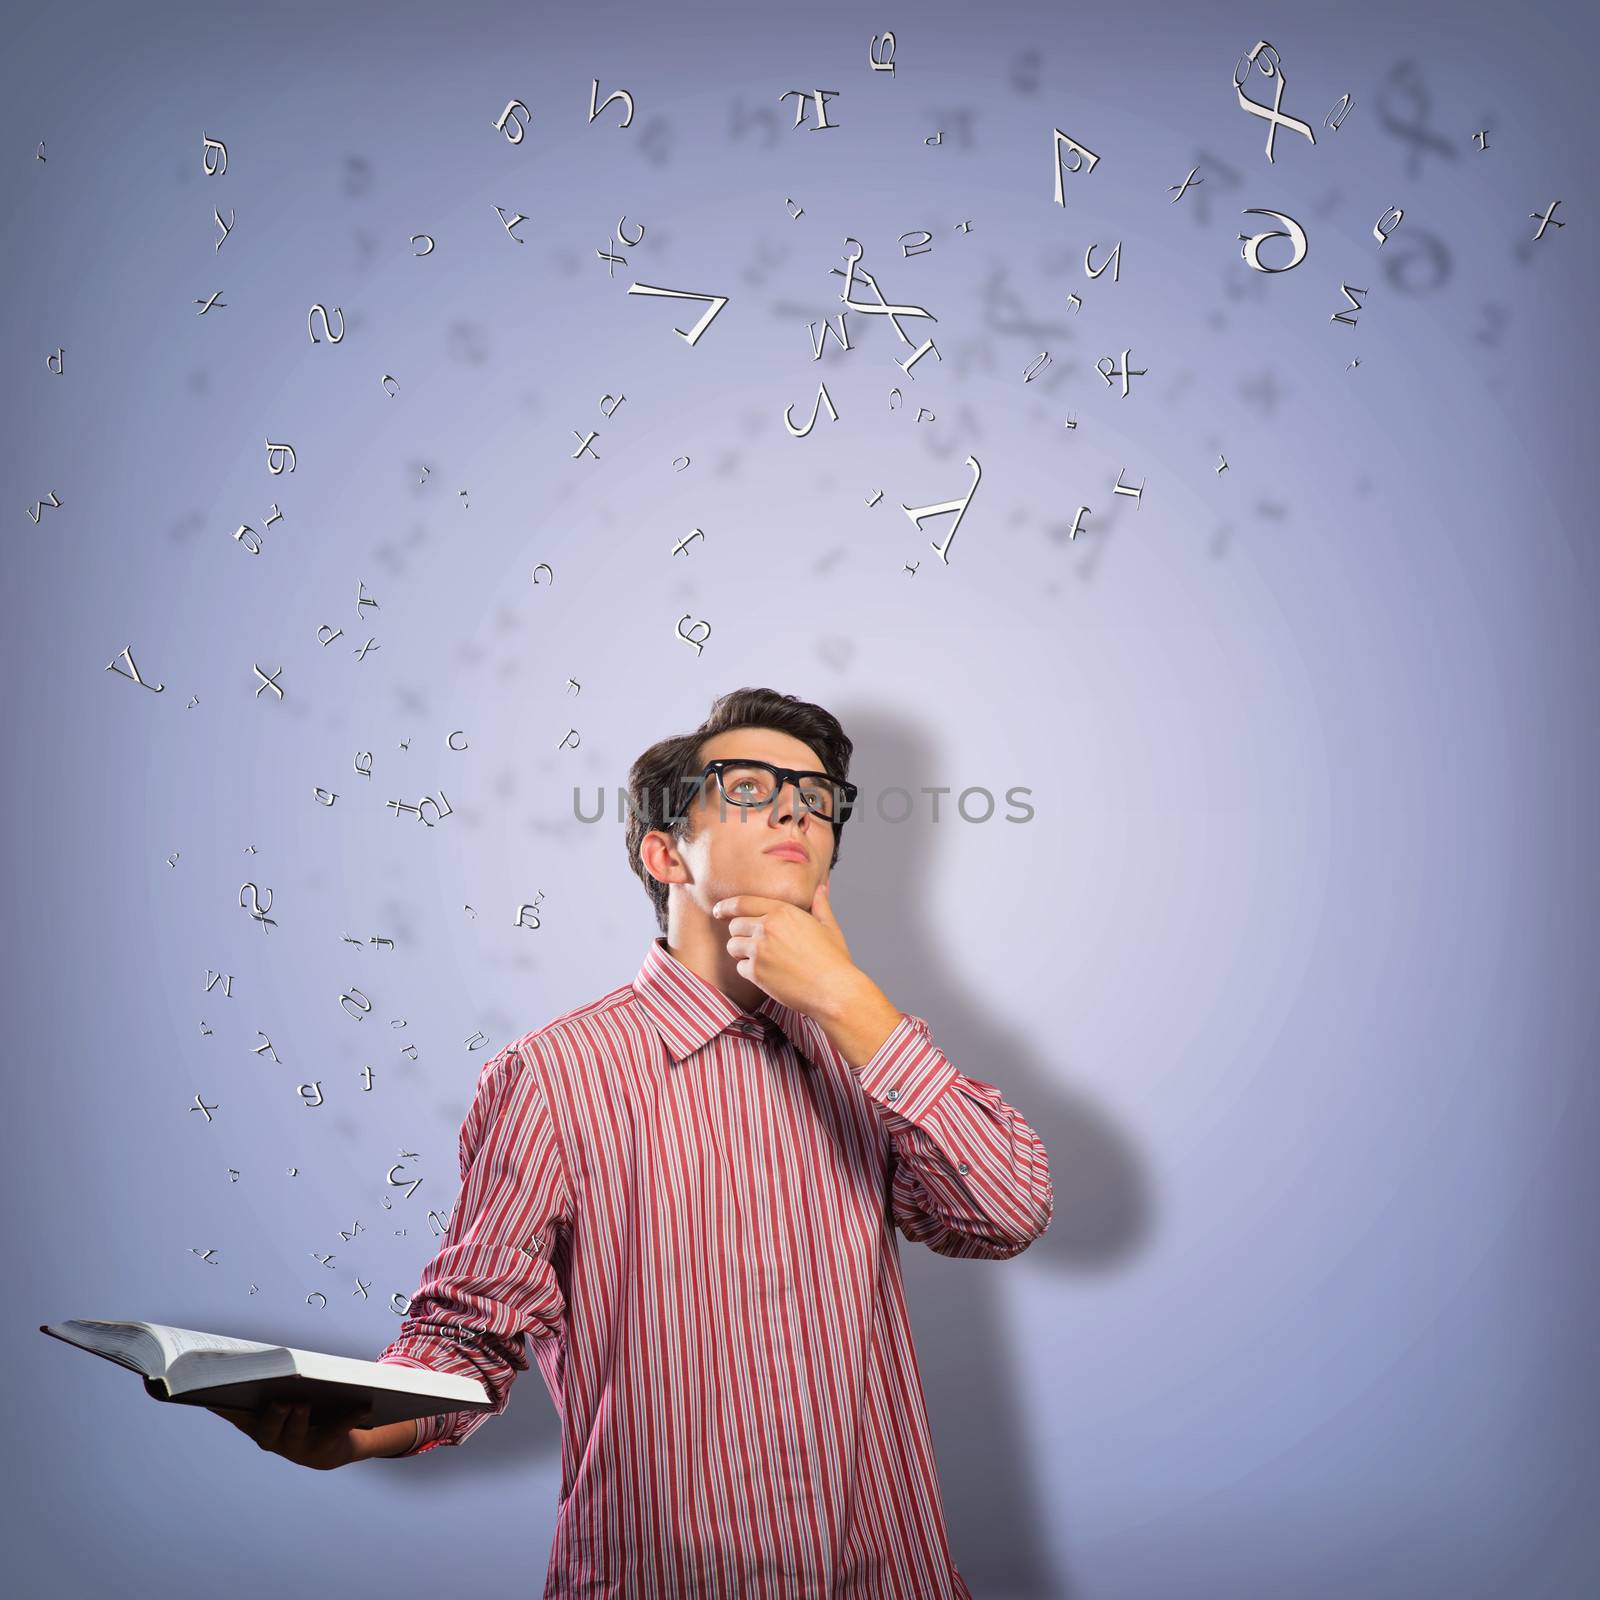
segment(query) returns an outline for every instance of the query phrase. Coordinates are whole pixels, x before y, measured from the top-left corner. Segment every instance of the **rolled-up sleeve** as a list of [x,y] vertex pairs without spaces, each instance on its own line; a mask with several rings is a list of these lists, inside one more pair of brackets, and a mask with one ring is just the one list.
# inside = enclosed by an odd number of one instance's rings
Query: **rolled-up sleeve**
[[490,1417],[503,1414],[515,1376],[530,1366],[523,1339],[558,1336],[564,1324],[565,1300],[551,1261],[557,1228],[571,1220],[572,1207],[553,1123],[532,1069],[515,1047],[508,1047],[485,1066],[460,1134],[461,1187],[445,1243],[424,1270],[399,1335],[377,1356],[376,1361],[460,1374],[481,1380],[495,1406],[492,1412],[455,1412],[418,1419],[418,1437],[407,1456],[443,1445],[459,1445]]
[[[894,1224],[909,1241],[926,1243],[937,1254],[961,1258],[1007,1259],[1020,1253],[1046,1230],[1053,1214],[1053,1189],[1047,1153],[1037,1133],[991,1084],[962,1074],[932,1040],[926,1021],[905,1013],[872,1058],[854,1069],[834,1050],[835,1061],[853,1073],[887,1129],[892,1152],[890,1191]],[[833,1050],[818,1027],[822,1047]]]

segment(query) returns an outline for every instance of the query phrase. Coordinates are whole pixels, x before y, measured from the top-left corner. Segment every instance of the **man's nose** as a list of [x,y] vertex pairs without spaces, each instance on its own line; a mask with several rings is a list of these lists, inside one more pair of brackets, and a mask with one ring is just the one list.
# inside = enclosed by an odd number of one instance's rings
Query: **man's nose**
[[[795,780],[789,780],[780,786],[772,805],[773,819],[779,820],[792,814],[803,819],[810,816],[810,808],[805,805],[801,793],[800,785]],[[786,792],[790,798],[788,808],[785,809]]]

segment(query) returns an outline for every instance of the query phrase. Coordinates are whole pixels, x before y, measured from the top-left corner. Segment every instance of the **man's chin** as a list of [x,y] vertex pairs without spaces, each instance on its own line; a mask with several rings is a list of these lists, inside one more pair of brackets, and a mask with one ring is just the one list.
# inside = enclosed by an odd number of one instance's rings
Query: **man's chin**
[[781,898],[806,908],[810,905],[815,886],[813,870],[810,863],[774,858],[765,864],[762,876],[767,886],[759,892],[771,898]]

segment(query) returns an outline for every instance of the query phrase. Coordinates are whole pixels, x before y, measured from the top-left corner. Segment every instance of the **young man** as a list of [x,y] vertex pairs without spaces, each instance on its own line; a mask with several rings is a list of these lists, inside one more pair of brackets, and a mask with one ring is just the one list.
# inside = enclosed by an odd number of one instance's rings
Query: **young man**
[[[934,1044],[922,1018],[902,1014],[853,958],[829,900],[829,880],[855,791],[846,778],[852,743],[826,710],[767,689],[723,695],[699,730],[655,744],[631,770],[628,854],[656,909],[659,931],[633,981],[515,1041],[484,1067],[461,1136],[462,1187],[447,1242],[426,1270],[400,1334],[377,1359],[465,1373],[483,1380],[500,1414],[531,1346],[562,1423],[561,1494],[544,1597],[654,1595],[823,1600],[949,1600],[970,1595],[951,1556],[902,1283],[895,1229],[943,1255],[997,1260],[1016,1256],[1047,1228],[1053,1205],[1048,1160],[1038,1136],[992,1085],[963,1075]],[[460,1413],[349,1433],[351,1459],[460,1445],[491,1413]]]

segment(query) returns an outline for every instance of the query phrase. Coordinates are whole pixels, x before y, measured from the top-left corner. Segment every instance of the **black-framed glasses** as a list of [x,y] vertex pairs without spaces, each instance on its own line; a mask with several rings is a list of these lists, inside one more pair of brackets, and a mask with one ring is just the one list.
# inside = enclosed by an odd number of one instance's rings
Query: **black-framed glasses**
[[672,820],[682,816],[709,776],[715,775],[720,794],[729,804],[749,809],[773,804],[785,784],[792,783],[809,813],[840,828],[848,818],[858,793],[857,786],[824,772],[786,769],[761,760],[725,758],[709,762],[693,782],[693,786],[677,809]]

